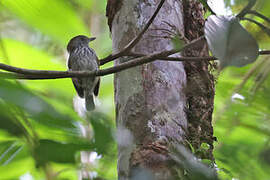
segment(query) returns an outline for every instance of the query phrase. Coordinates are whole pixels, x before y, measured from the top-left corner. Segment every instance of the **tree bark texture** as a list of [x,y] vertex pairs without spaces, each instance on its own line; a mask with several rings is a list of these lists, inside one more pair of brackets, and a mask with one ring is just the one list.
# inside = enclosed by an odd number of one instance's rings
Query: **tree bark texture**
[[[167,62],[165,61],[157,61],[151,63],[129,69],[116,74],[114,79],[115,93],[116,114],[118,134],[117,133],[118,145],[118,175],[120,180],[133,179],[153,179],[157,180],[172,179],[176,179],[175,174],[175,170],[171,165],[171,160],[168,154],[168,144],[175,144],[188,142],[198,150],[203,142],[210,145],[209,150],[205,154],[213,160],[212,153],[213,132],[211,124],[211,116],[213,108],[213,80],[208,71],[208,62],[198,63]],[[172,34],[178,34],[184,36],[189,40],[193,39],[202,33],[201,28],[203,22],[202,6],[195,1],[167,0],[164,4],[151,26],[140,41],[132,50],[136,53],[148,54],[165,50],[170,50],[174,48],[173,44],[168,36]],[[113,53],[118,52],[126,46],[141,30],[152,15],[160,1],[158,0],[108,0],[107,9],[108,23],[111,30],[111,35],[113,43]],[[206,46],[204,52],[200,49],[188,50],[184,53],[191,56],[203,55],[207,52]],[[115,65],[130,60],[127,58],[120,58],[116,60]],[[192,10],[189,6],[193,3],[196,8],[194,15]],[[187,18],[185,14],[187,10],[189,14]],[[211,93],[208,92],[211,85]],[[194,34],[188,31],[195,31]],[[195,84],[193,78],[197,80]],[[199,110],[202,105],[203,109]]]
[[[195,155],[202,159],[209,159],[214,161],[213,152],[214,147],[213,142],[217,139],[213,136],[212,115],[214,107],[215,83],[215,77],[210,73],[216,69],[215,63],[209,63],[209,61],[191,62],[186,61],[184,64],[185,70],[187,77],[186,95],[187,99],[186,108],[186,113],[188,121],[188,131],[187,138],[188,142],[192,145],[195,150]],[[203,7],[198,0],[183,0],[182,3],[184,14],[184,37],[189,41],[196,39],[204,34],[204,30],[203,29],[205,21],[203,16],[204,12]],[[208,49],[205,41],[205,44],[199,47],[186,50],[183,55],[187,57],[197,57],[208,56]],[[209,148],[201,148],[201,144],[206,144]]]

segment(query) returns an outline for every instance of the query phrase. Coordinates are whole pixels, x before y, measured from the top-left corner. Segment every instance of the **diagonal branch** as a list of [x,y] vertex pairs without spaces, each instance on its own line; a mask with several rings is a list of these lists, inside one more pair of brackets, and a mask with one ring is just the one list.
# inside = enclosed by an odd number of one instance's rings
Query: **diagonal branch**
[[254,10],[250,10],[249,9],[248,14],[251,14],[259,17],[269,23],[270,23],[270,19],[262,14]]
[[244,8],[236,17],[240,18],[240,19],[244,17],[251,9],[256,3],[257,0],[249,0],[249,2]]
[[151,18],[150,18],[145,26],[141,32],[127,45],[124,49],[117,53],[113,55],[111,54],[106,57],[102,59],[100,59],[100,65],[103,65],[118,58],[123,56],[128,52],[139,42],[143,35],[147,30],[154,20],[158,13],[165,1],[166,0],[161,0],[157,8]]
[[[165,61],[212,61],[217,60],[219,59],[213,56],[205,56],[203,57],[159,57],[162,58],[158,60]],[[133,53],[129,53],[128,55],[133,57],[137,57],[135,58],[146,56],[143,54]],[[268,55],[270,54],[270,50],[260,50],[259,53],[259,55]]]
[[251,22],[255,24],[261,28],[264,32],[268,34],[269,37],[270,35],[270,29],[262,24],[258,22],[257,21],[250,18],[248,18],[244,17],[240,19],[245,20],[246,20]]
[[152,23],[160,10],[165,1],[166,0],[161,0],[157,8],[152,16],[148,21],[144,28],[143,29],[137,36],[137,37],[132,40],[125,48],[128,52],[129,51],[139,42],[143,35],[145,33]]

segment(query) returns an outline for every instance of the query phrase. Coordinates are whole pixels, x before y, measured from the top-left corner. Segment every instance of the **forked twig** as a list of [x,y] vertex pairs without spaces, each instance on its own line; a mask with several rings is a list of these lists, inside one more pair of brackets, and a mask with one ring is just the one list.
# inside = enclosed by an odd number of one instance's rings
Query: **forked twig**
[[148,21],[147,23],[141,32],[127,45],[124,49],[117,53],[113,55],[114,54],[111,54],[106,57],[102,59],[100,59],[100,65],[103,65],[118,58],[123,56],[128,52],[139,42],[143,35],[147,30],[154,20],[158,13],[165,1],[166,0],[161,0],[157,8],[154,13]]

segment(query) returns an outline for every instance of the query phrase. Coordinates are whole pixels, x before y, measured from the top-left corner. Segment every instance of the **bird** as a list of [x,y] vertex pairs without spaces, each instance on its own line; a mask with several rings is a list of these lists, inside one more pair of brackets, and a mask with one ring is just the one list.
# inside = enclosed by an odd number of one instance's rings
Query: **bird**
[[[97,38],[93,37],[90,38],[86,36],[82,35],[80,35],[73,37],[68,43],[67,48],[68,54],[69,52],[69,57],[67,61],[68,70],[71,71],[97,71],[99,68],[99,61],[97,56],[95,52],[92,48],[89,47],[89,43]],[[84,98],[85,98],[85,106],[87,111],[92,111],[95,109],[94,96],[98,96],[99,89],[100,83],[100,78],[95,76],[90,76],[92,77],[85,77],[81,78],[73,77],[72,80],[74,86],[77,93],[79,97]]]

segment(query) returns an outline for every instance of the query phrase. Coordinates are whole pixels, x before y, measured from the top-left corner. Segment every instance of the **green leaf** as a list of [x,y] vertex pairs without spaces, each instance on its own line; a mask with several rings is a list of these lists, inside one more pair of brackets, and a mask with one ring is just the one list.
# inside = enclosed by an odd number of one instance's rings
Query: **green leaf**
[[6,141],[8,142],[4,142],[0,143],[0,164],[2,165],[6,165],[10,163],[21,150],[22,150],[23,146],[19,145],[17,142],[11,141]]
[[51,140],[45,139],[43,139],[39,141],[39,145],[34,149],[34,156],[37,163],[37,165],[41,165],[47,162],[67,163],[74,163],[76,162],[75,155],[77,152],[84,150],[90,151],[92,148],[90,144],[90,143],[79,141],[79,139],[77,143],[64,143],[58,142]]
[[76,122],[71,119],[67,116],[60,113],[54,110],[55,109],[39,97],[23,87],[23,86],[19,84],[12,83],[8,82],[10,81],[0,80],[0,98],[2,99],[6,102],[15,105],[19,107],[28,113],[30,118],[34,119],[35,121],[47,126],[63,130],[69,133],[78,134],[79,134],[79,130],[77,127]]
[[51,36],[62,43],[67,43],[69,39],[79,34],[85,34],[85,35],[89,34],[86,27],[81,19],[67,2],[62,0],[30,0],[32,1],[26,0],[5,0],[0,2],[1,6],[7,9],[13,13],[33,27],[37,28],[45,34],[47,34]]
[[[55,61],[54,57],[46,52],[39,49],[24,42],[6,38],[1,39],[2,42],[6,52],[9,59],[8,60],[10,65],[17,66],[23,68],[29,68],[45,70],[64,70],[65,66],[58,61]],[[6,57],[0,48],[0,59],[3,63]]]
[[13,162],[4,166],[0,166],[1,178],[3,180],[15,180],[19,179],[20,176],[29,171],[34,169],[34,163],[33,159],[29,157],[30,158],[26,158],[19,160]]
[[94,146],[96,151],[101,154],[105,153],[110,150],[109,148],[112,143],[114,142],[113,135],[113,128],[112,124],[107,117],[106,117],[100,113],[94,112],[90,114],[89,120],[93,128],[94,132],[94,141],[93,146]]
[[183,40],[182,40],[178,37],[177,36],[173,38],[172,41],[174,45],[175,48],[178,49],[182,48],[184,45],[185,44]]
[[205,34],[207,41],[209,47],[214,56],[216,56],[220,61],[220,65],[221,69],[227,66],[234,66],[241,67],[251,63],[255,61],[259,54],[259,48],[256,40],[240,25],[239,21],[236,17],[230,16],[216,16],[212,15],[208,17],[208,18],[205,24]]
[[34,166],[33,161],[28,148],[25,144],[17,140],[13,141],[8,141],[0,142],[0,167],[1,177],[0,179],[18,179],[19,176],[34,168]]
[[[9,59],[8,60],[10,65],[18,67],[30,69],[47,70],[66,70],[65,64],[59,61],[63,59],[58,59],[47,53],[35,47],[20,41],[13,40],[9,39],[1,39],[7,53]],[[24,81],[25,84],[32,89],[40,91],[45,93],[45,92],[54,90],[55,92],[66,96],[70,96],[74,90],[72,83],[70,79],[66,78],[67,79],[51,80]],[[0,48],[0,62],[5,62],[5,57],[3,53]]]
[[[6,130],[9,133],[16,136],[20,136],[24,134],[23,128],[16,123],[15,118],[16,117],[12,117],[15,119],[13,119],[10,117],[4,114],[5,112],[4,113],[1,109],[0,113],[1,111],[0,120],[0,129]],[[2,102],[1,104],[0,102],[0,109],[3,105]]]
[[[234,178],[251,180],[256,179],[266,179],[270,176],[268,164],[262,162],[259,155],[268,145],[270,128],[269,113],[270,105],[269,101],[270,95],[269,89],[270,79],[266,80],[262,88],[260,88],[253,96],[250,92],[250,88],[254,86],[253,80],[255,79],[251,76],[242,89],[238,92],[246,98],[240,101],[233,101],[231,105],[225,109],[221,117],[219,110],[215,115],[220,116],[215,122],[215,134],[219,140],[214,152],[218,168],[222,169],[223,175],[227,175],[230,179]],[[239,84],[245,73],[248,69],[248,67],[242,68],[229,67],[219,77],[219,81],[216,88],[215,109],[218,109],[225,104],[227,105],[226,100],[231,102],[232,91],[235,85]],[[249,167],[253,167],[247,171],[243,171],[243,169],[248,169]],[[253,75],[258,73],[258,68]],[[267,67],[265,63],[263,67]]]

